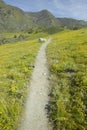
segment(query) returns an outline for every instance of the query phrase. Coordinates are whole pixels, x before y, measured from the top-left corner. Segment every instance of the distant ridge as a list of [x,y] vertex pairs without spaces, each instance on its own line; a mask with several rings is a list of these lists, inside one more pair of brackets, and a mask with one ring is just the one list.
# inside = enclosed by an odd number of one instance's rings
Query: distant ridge
[[32,13],[28,12],[27,15],[29,18],[30,16],[32,20],[33,18],[34,23],[35,23],[39,26],[43,27],[43,26],[47,27],[58,26],[58,22],[55,16],[54,16],[47,10],[42,10],[42,11],[34,13]]
[[4,32],[8,31],[6,32],[19,31],[26,30],[36,27],[44,27],[48,28],[55,27],[65,27],[70,29],[74,28],[78,28],[87,27],[87,22],[86,22],[82,20],[77,20],[69,18],[57,18],[54,16],[47,10],[43,10],[38,12],[25,12],[22,10],[16,7],[9,5],[5,4],[2,0],[0,0],[0,32]]

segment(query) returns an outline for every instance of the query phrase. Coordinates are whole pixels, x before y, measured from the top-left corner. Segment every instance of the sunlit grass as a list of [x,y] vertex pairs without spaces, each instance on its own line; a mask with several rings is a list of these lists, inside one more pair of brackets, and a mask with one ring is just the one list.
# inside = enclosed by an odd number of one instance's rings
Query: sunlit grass
[[18,125],[21,114],[23,112],[24,102],[27,95],[27,91],[29,91],[29,83],[31,76],[35,59],[36,56],[39,48],[40,48],[41,44],[41,43],[38,42],[38,37],[28,41],[21,41],[16,43],[10,44],[5,44],[0,46],[0,130],[17,130],[17,125]]
[[86,130],[87,128],[87,101],[87,95],[86,97],[87,89],[87,29],[80,29],[82,30],[71,31],[67,31],[67,30],[53,35],[53,39],[51,45],[50,43],[47,49],[47,53],[49,68],[51,76],[51,81],[52,91],[50,105],[51,108],[50,113],[51,120],[53,121],[55,129],[58,130],[78,130],[76,129],[82,130]]

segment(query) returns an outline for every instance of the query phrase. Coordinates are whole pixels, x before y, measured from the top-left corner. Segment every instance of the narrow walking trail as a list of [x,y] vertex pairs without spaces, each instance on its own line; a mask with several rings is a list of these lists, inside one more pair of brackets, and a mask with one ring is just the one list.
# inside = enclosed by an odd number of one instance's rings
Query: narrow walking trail
[[32,76],[31,83],[30,81],[29,93],[26,104],[25,109],[24,117],[23,117],[20,130],[52,130],[51,126],[48,120],[45,108],[45,106],[48,102],[49,98],[48,97],[49,89],[48,72],[47,66],[46,55],[45,50],[47,45],[50,43],[51,39],[50,37],[48,40],[48,41],[45,42],[41,47],[38,53],[38,55],[35,62],[35,66]]

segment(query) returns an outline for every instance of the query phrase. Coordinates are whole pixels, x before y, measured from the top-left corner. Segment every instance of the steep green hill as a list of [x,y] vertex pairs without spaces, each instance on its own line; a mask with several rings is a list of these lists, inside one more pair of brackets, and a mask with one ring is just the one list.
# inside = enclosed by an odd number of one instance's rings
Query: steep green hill
[[7,5],[2,1],[0,1],[0,32],[8,30],[6,31],[18,31],[26,29],[31,27],[32,25],[32,23],[30,19],[26,17],[28,16],[25,15],[25,12],[20,9],[19,8],[8,5]]
[[44,27],[48,28],[52,28],[51,30],[53,30],[52,26],[53,28],[57,27],[58,28],[63,27],[71,29],[76,29],[84,27],[87,27],[87,22],[83,21],[75,20],[76,19],[61,18],[57,18],[51,14],[48,10],[44,10],[37,12],[25,12],[22,10],[16,7],[14,7],[10,5],[5,4],[2,0],[0,2],[0,32],[4,32],[5,31],[10,32],[15,31],[28,30],[33,28],[34,29],[35,27],[39,27],[44,28]]
[[43,27],[43,26],[46,27],[59,26],[60,26],[60,22],[56,19],[56,17],[51,14],[48,10],[42,10],[42,11],[34,13],[29,13],[28,11],[27,16],[30,17],[33,21],[33,22],[37,24],[38,26]]

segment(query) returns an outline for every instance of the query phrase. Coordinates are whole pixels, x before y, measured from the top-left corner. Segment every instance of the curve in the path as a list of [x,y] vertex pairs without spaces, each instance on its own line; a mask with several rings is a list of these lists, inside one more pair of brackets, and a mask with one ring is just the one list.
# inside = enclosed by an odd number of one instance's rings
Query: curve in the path
[[50,37],[48,40],[48,41],[43,44],[40,49],[38,53],[38,55],[35,62],[35,67],[33,72],[31,81],[29,89],[29,93],[26,104],[24,116],[22,120],[21,126],[20,130],[52,130],[51,126],[48,120],[45,108],[45,106],[48,102],[49,98],[48,97],[49,89],[48,72],[47,66],[46,55],[45,50],[47,45],[50,43],[51,39]]

